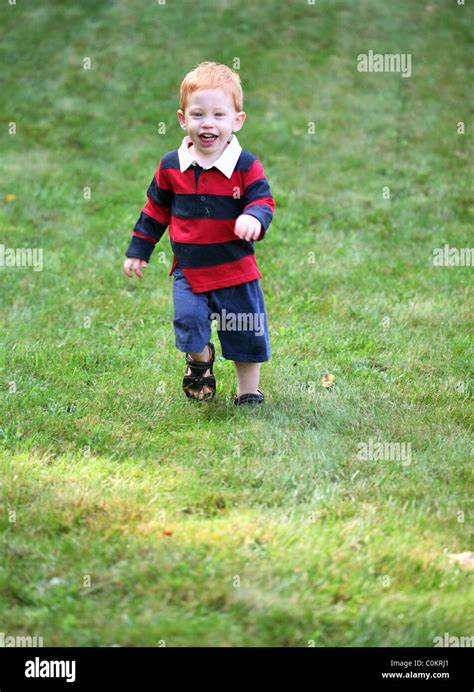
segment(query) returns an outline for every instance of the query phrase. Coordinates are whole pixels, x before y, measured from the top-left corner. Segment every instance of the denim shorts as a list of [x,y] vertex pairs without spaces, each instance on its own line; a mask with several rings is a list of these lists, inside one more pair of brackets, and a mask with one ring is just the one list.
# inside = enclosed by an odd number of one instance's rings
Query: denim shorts
[[215,319],[223,357],[229,360],[245,362],[263,362],[269,360],[271,352],[264,298],[259,278],[236,286],[222,288],[194,294],[179,265],[173,271],[174,326],[176,341],[176,347],[183,352],[201,352],[210,341],[211,333],[211,321]]

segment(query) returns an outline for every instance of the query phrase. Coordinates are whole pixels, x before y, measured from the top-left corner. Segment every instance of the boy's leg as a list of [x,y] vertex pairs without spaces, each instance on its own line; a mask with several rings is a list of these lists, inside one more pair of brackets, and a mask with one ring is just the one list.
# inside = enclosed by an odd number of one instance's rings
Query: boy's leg
[[268,361],[271,355],[271,348],[269,339],[264,298],[260,282],[257,278],[250,282],[209,292],[210,304],[217,321],[217,331],[221,344],[223,358],[234,361],[237,375],[237,396],[248,393],[258,394],[261,363]]
[[237,375],[237,397],[245,393],[257,393],[260,376],[260,369],[261,363],[234,361]]
[[[189,285],[180,268],[176,267],[173,274],[174,327],[176,339],[176,347],[189,355],[192,360],[202,362],[209,361],[212,355],[208,344],[211,334],[210,310],[206,294],[193,294]],[[187,391],[200,399],[213,390],[205,384],[199,393],[188,387]],[[203,376],[210,376],[210,369],[207,369]],[[191,371],[188,367],[186,374],[190,375]],[[201,350],[202,343],[206,344]],[[197,344],[200,350],[196,349]]]
[[210,348],[207,344],[202,351],[198,352],[194,352],[188,351],[189,354],[192,359],[196,361],[202,362],[209,361],[211,357],[211,350]]
[[[207,344],[201,352],[188,352],[190,357],[195,361],[202,362],[210,361],[212,355],[211,348]],[[190,387],[189,391],[194,394],[199,400],[203,399],[205,395],[212,392],[212,388],[204,384],[201,389],[197,395]],[[211,375],[209,367],[204,374],[203,372],[203,378]],[[191,370],[189,367],[186,372],[187,376],[191,374]]]

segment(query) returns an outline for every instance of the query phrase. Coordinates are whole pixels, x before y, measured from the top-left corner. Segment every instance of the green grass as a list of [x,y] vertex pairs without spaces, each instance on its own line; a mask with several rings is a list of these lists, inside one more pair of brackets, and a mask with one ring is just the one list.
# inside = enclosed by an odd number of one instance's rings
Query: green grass
[[[8,79],[2,96],[3,195],[16,194],[16,201],[0,203],[2,242],[9,247],[43,247],[44,271],[0,268],[2,336],[0,409],[1,519],[0,607],[4,634],[40,635],[48,645],[271,646],[432,646],[435,635],[470,636],[474,628],[467,604],[472,594],[472,576],[447,558],[472,548],[472,349],[472,267],[434,268],[430,262],[435,246],[469,247],[472,206],[469,185],[472,120],[467,101],[471,9],[449,2],[383,4],[374,0],[239,4],[230,0],[177,3],[73,3],[64,0],[33,7],[2,7],[2,53]],[[275,219],[264,242],[256,245],[268,313],[273,356],[261,369],[266,404],[257,410],[236,410],[234,366],[217,357],[218,397],[202,405],[186,400],[180,388],[185,356],[174,348],[170,268],[172,257],[167,237],[159,244],[142,282],[128,280],[122,272],[123,256],[159,158],[183,139],[176,117],[179,85],[185,73],[203,59],[231,63],[240,58],[247,119],[238,141],[261,158],[276,200]],[[413,75],[358,73],[356,55],[370,51],[412,53]],[[361,461],[357,449],[369,440],[411,444],[412,461]],[[336,376],[331,392],[320,385],[326,371]],[[91,57],[93,70],[82,71],[83,57]],[[17,122],[17,136],[6,134],[10,121]],[[466,135],[455,132],[458,121],[466,122]],[[157,135],[157,123],[166,122],[166,135]],[[307,135],[308,121],[316,124],[316,135]]]

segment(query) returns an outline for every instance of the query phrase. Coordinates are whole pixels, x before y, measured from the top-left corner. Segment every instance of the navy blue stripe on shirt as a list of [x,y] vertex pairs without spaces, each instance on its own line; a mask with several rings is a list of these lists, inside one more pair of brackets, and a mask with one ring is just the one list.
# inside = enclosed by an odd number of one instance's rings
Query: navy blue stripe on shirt
[[155,204],[165,207],[171,207],[171,204],[174,194],[173,190],[166,190],[158,186],[157,182],[154,176],[147,190],[147,194]]
[[252,201],[252,200],[264,197],[270,197],[271,193],[269,185],[267,179],[262,178],[250,184],[245,190],[244,196],[247,201]]
[[147,262],[149,261],[155,246],[152,241],[133,235],[132,239],[126,252],[124,256],[139,258]]
[[171,211],[172,216],[176,217],[196,219],[198,218],[229,219],[237,218],[241,214],[246,202],[243,198],[235,199],[231,196],[206,194],[205,195],[193,194],[176,194],[172,202]]
[[160,223],[142,211],[134,229],[158,242],[160,240],[167,228],[167,225]]
[[241,259],[246,256],[255,253],[252,241],[238,240],[221,243],[198,244],[186,243],[179,243],[171,239],[171,246],[180,266],[187,268],[195,268],[208,267],[223,264]]

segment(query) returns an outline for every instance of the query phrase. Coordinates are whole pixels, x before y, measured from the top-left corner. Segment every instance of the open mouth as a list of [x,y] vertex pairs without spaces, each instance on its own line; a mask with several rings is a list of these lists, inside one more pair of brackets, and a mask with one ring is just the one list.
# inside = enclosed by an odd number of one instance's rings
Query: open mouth
[[203,144],[211,144],[217,140],[217,136],[212,134],[202,134],[198,136],[200,140]]

